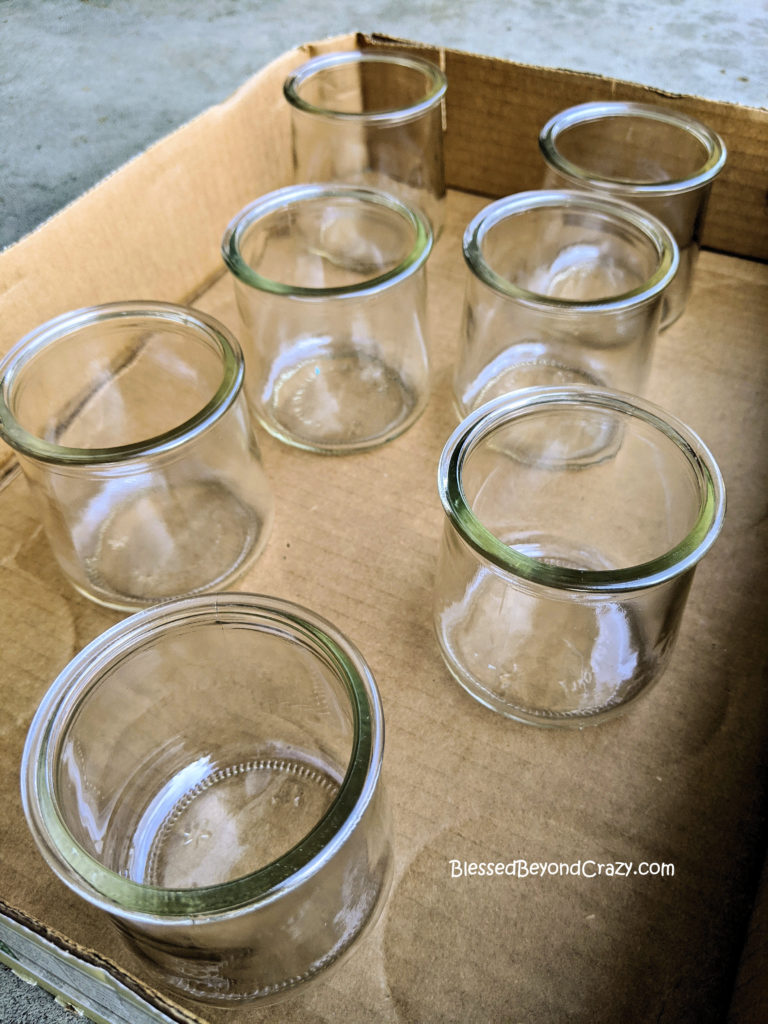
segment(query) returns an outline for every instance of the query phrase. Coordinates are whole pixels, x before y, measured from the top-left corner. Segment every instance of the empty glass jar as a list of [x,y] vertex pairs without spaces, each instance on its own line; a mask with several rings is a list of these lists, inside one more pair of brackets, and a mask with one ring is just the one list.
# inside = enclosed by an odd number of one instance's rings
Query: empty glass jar
[[516,193],[488,205],[467,225],[463,245],[466,268],[465,300],[460,347],[454,374],[454,397],[461,415],[497,396],[523,387],[583,383],[641,393],[649,372],[665,294],[678,268],[678,249],[669,231],[656,219],[629,204],[583,192],[542,190]]
[[85,596],[116,609],[130,610],[172,597],[219,588],[245,571],[262,550],[272,525],[273,503],[243,394],[244,367],[242,351],[233,335],[213,317],[181,306],[152,302],[125,302],[87,308],[64,314],[29,333],[0,363],[0,434],[14,449],[39,508],[51,549],[67,579]]
[[726,163],[726,146],[718,134],[694,119],[667,107],[633,102],[590,102],[569,108],[552,117],[540,132],[539,145],[546,164],[543,187],[584,189],[632,202],[660,219],[671,231],[680,249],[680,270],[665,297],[662,327],[667,327],[683,313],[690,294],[705,216],[712,185]]
[[406,205],[420,209],[430,221],[436,238],[443,228],[445,197],[442,104],[447,85],[443,72],[429,61],[409,55],[378,51],[329,53],[312,59],[293,72],[284,83],[284,95],[291,106],[294,171],[296,182],[337,182],[375,187],[396,194]]
[[246,390],[252,410],[266,429],[284,442],[319,453],[346,454],[379,445],[396,437],[412,425],[427,405],[430,383],[426,297],[426,262],[432,247],[432,233],[425,218],[385,192],[340,185],[305,185],[284,188],[263,196],[239,212],[227,228],[222,245],[224,259],[232,274],[243,327],[241,336],[246,353]]
[[245,593],[225,593],[175,601],[132,615],[97,638],[73,659],[45,694],[29,730],[22,762],[22,799],[30,829],[48,865],[76,895],[111,916],[125,939],[160,982],[191,998],[228,1007],[255,999],[268,1003],[289,994],[339,962],[376,918],[387,895],[391,872],[391,835],[380,780],[384,733],[380,698],[370,670],[358,650],[327,621],[289,602]]
[[620,711],[658,679],[671,657],[696,565],[715,541],[723,522],[726,496],[720,471],[704,443],[677,419],[641,399],[605,389],[576,385],[525,389],[493,401],[468,415],[446,443],[439,466],[439,491],[447,516],[435,586],[434,614],[437,637],[446,664],[458,682],[483,705],[518,721],[547,726],[588,724]]

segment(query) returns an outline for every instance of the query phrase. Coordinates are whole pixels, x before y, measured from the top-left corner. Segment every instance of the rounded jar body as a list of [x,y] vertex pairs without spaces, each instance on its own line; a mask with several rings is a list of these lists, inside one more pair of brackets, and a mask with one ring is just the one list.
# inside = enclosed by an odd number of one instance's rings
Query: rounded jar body
[[160,981],[194,999],[225,1005],[280,998],[341,960],[381,910],[391,876],[391,837],[380,779],[384,723],[375,682],[360,654],[328,622],[290,603],[239,592],[185,599],[133,615],[98,638],[69,664],[45,697],[29,730],[22,766],[22,794],[28,823],[43,855],[60,878],[83,899],[105,911]]
[[439,488],[447,516],[435,585],[434,623],[443,658],[457,681],[485,706],[519,721],[540,725],[586,725],[621,710],[659,678],[673,651],[695,566],[717,537],[724,514],[724,489],[718,467],[701,441],[680,422],[640,399],[603,389],[574,386],[563,388],[531,388],[489,403],[465,419],[447,443],[440,462]]
[[54,319],[23,338],[0,365],[0,433],[14,448],[39,509],[50,546],[63,573],[78,591],[101,604],[128,611],[167,599],[220,587],[245,572],[263,548],[271,527],[274,505],[243,395],[244,359],[236,339],[219,323],[205,314],[170,304],[131,302],[82,309]]

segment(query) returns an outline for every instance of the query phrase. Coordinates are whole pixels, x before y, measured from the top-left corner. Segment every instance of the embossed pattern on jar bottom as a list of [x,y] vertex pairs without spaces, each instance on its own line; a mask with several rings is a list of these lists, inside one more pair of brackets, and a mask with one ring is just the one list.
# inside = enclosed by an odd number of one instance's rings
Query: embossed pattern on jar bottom
[[[270,757],[245,759],[231,764],[211,766],[207,774],[179,797],[162,788],[140,821],[132,844],[135,850],[149,849],[148,857],[136,857],[131,871],[137,881],[166,888],[183,889],[217,884],[246,875],[272,862],[304,838],[324,814],[338,792],[340,781],[316,765],[290,757]],[[158,817],[167,809],[169,795],[175,802],[156,828]]]

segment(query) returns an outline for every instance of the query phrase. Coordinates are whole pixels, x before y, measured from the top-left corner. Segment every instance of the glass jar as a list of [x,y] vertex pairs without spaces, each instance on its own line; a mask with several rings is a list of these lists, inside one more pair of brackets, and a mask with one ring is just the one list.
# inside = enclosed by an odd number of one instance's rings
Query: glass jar
[[62,571],[80,593],[106,606],[129,611],[161,600],[220,587],[243,573],[263,549],[272,524],[273,502],[242,392],[244,373],[243,354],[234,336],[213,317],[181,306],[152,302],[123,302],[72,311],[47,322],[23,338],[0,363],[0,434],[15,450],[42,517],[48,541]]
[[540,191],[516,193],[485,206],[470,222],[463,237],[466,285],[460,349],[454,372],[454,397],[461,416],[494,397],[523,387],[583,383],[641,394],[648,377],[664,298],[678,268],[678,250],[670,232],[657,220],[629,204],[579,191]]
[[264,427],[282,441],[317,453],[345,454],[380,445],[411,427],[426,406],[430,385],[426,296],[426,262],[433,244],[429,223],[394,197],[375,190],[333,185],[303,185],[281,189],[263,196],[239,212],[227,228],[222,245],[223,257],[232,275],[242,322],[242,338],[246,353],[246,390],[252,410]]
[[407,205],[421,210],[430,222],[436,238],[443,228],[445,198],[442,105],[447,86],[443,72],[433,63],[415,56],[379,51],[329,53],[309,60],[289,76],[284,84],[284,94],[291,107],[295,182],[335,182],[369,186],[394,193]]
[[547,167],[542,181],[545,188],[578,188],[630,201],[660,219],[671,231],[680,249],[680,269],[665,298],[661,328],[671,325],[683,312],[690,295],[708,201],[713,182],[726,165],[726,146],[718,134],[691,117],[666,107],[632,102],[611,101],[586,103],[566,109],[550,119],[540,131],[539,146]]
[[61,880],[84,901],[108,913],[132,949],[160,982],[193,999],[232,1007],[254,999],[268,1003],[289,994],[339,962],[377,917],[389,887],[392,861],[390,828],[380,782],[383,748],[383,714],[374,678],[358,650],[324,619],[292,603],[246,593],[226,593],[183,599],[134,614],[102,634],[72,660],[44,696],[28,732],[22,763],[22,791],[25,816],[43,857]]
[[546,726],[591,724],[621,710],[657,681],[670,660],[696,566],[721,530],[725,508],[724,482],[712,455],[696,435],[674,417],[637,397],[582,385],[525,389],[490,402],[465,418],[446,443],[439,465],[439,491],[447,516],[435,586],[434,622],[443,658],[456,680],[482,704],[517,721]]

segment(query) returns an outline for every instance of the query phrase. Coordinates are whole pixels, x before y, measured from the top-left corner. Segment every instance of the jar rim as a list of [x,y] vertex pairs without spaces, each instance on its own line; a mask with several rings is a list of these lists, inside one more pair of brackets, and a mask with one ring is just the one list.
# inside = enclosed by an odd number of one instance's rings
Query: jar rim
[[[370,669],[358,649],[325,619],[295,603],[263,595],[240,592],[227,592],[177,600],[137,612],[113,626],[87,645],[62,671],[43,698],[28,731],[21,762],[22,801],[27,822],[47,862],[63,882],[89,902],[115,916],[146,923],[229,918],[276,900],[318,873],[350,837],[373,798],[378,783],[383,755],[384,723],[379,692]],[[226,622],[258,628],[269,625],[302,642],[326,661],[343,683],[350,700],[354,729],[352,748],[343,782],[328,809],[308,834],[292,848],[272,862],[241,877],[220,884],[183,890],[136,883],[103,866],[79,845],[59,813],[53,778],[56,742],[81,698],[117,663],[151,639],[171,629]]]
[[[532,308],[545,309],[551,312],[577,310],[580,314],[590,311],[607,311],[614,312],[643,304],[657,297],[669,286],[679,267],[679,248],[671,232],[658,218],[634,205],[619,199],[575,190],[542,190],[518,192],[494,201],[479,211],[466,227],[463,238],[463,258],[473,274],[496,292]],[[488,232],[507,218],[533,210],[558,208],[578,210],[618,220],[642,234],[653,247],[657,256],[657,267],[648,279],[629,291],[605,298],[584,300],[566,299],[535,292],[516,284],[494,271],[483,255],[483,243]]]
[[[285,98],[294,109],[328,119],[366,124],[391,125],[401,124],[419,117],[442,101],[447,89],[446,76],[438,66],[423,58],[403,53],[353,50],[320,55],[307,61],[289,75],[284,82],[283,91]],[[398,66],[417,71],[425,77],[429,85],[426,95],[419,101],[404,107],[398,107],[370,112],[355,112],[341,111],[313,104],[302,97],[299,91],[306,81],[315,75],[341,66],[366,63]]]
[[[545,161],[554,169],[583,184],[609,191],[624,192],[629,189],[636,195],[648,198],[674,195],[698,189],[711,182],[722,171],[727,159],[726,145],[720,135],[699,121],[683,113],[661,106],[636,102],[608,101],[594,101],[576,105],[559,112],[547,121],[539,135],[539,146]],[[703,145],[706,155],[705,162],[692,173],[683,177],[660,182],[640,182],[596,174],[567,159],[558,148],[559,136],[568,129],[584,124],[616,117],[638,118],[668,125],[696,138]]]
[[[445,444],[438,466],[438,490],[447,518],[460,536],[483,558],[513,576],[557,590],[583,593],[628,592],[655,586],[674,578],[694,567],[711,547],[721,530],[725,513],[725,487],[721,472],[712,454],[700,437],[681,421],[654,404],[631,394],[584,384],[532,387],[491,400],[470,413],[455,429]],[[670,439],[685,455],[702,485],[702,498],[696,521],[683,539],[669,550],[646,562],[608,570],[577,569],[539,561],[504,543],[475,515],[463,488],[462,475],[464,463],[477,445],[503,424],[542,407],[586,405],[642,420]]]
[[[243,385],[244,363],[242,351],[236,337],[215,318],[201,311],[172,303],[135,300],[102,304],[69,311],[51,319],[29,332],[12,347],[0,363],[0,434],[8,444],[21,454],[42,462],[69,466],[119,463],[163,454],[172,451],[213,426],[234,403]],[[214,342],[222,358],[222,376],[216,391],[197,413],[161,434],[129,444],[96,448],[71,447],[42,439],[21,425],[13,412],[13,390],[26,365],[44,349],[89,326],[132,318],[194,328]]]
[[[284,187],[263,195],[240,210],[230,222],[225,230],[221,245],[221,251],[225,263],[236,279],[258,290],[277,295],[290,296],[307,300],[324,300],[369,294],[390,286],[412,275],[426,262],[433,245],[433,233],[430,224],[420,211],[401,202],[397,197],[379,189],[330,183],[311,183]],[[245,234],[261,219],[301,203],[330,200],[350,200],[357,203],[382,207],[397,215],[407,222],[414,232],[413,243],[407,255],[395,266],[385,272],[357,283],[321,288],[290,284],[270,278],[256,272],[242,255],[242,245]]]

